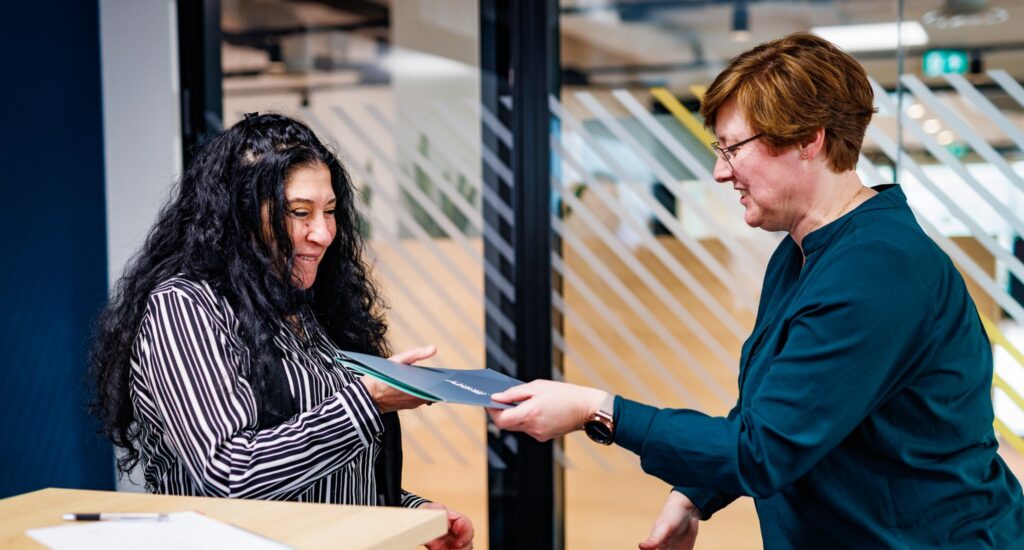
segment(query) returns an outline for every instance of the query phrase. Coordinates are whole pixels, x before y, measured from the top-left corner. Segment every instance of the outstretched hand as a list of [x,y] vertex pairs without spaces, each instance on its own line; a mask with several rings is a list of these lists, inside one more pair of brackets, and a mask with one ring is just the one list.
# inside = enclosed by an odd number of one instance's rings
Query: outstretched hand
[[640,550],[692,550],[695,544],[699,525],[699,512],[685,495],[676,491],[671,491],[669,496],[647,539],[638,545]]
[[556,438],[581,428],[590,414],[598,410],[607,396],[606,392],[591,388],[547,380],[536,380],[490,396],[494,401],[505,403],[519,403],[514,408],[501,410],[488,409],[488,413],[496,426],[504,430],[524,432],[541,442]]
[[471,549],[473,545],[474,530],[471,520],[466,516],[439,503],[429,502],[421,504],[420,508],[444,510],[447,512],[448,526],[448,533],[429,542],[425,545],[428,550],[450,550]]

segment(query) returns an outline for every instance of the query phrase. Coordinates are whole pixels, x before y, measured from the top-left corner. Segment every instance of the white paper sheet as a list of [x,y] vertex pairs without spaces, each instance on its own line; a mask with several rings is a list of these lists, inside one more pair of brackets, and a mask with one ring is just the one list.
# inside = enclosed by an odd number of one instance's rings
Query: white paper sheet
[[75,522],[60,526],[28,530],[26,534],[47,547],[60,550],[122,549],[183,550],[202,549],[223,550],[237,548],[260,550],[279,550],[288,546],[251,532],[194,512],[171,513],[166,521],[129,520],[117,521]]

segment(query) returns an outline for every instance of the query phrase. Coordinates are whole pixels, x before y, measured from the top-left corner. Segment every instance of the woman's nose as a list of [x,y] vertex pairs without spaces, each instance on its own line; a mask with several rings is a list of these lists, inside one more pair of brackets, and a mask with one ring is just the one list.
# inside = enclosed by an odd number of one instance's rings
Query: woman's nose
[[325,247],[329,245],[333,239],[333,232],[329,226],[329,221],[323,216],[319,216],[311,222],[307,239],[315,243]]
[[728,161],[727,161],[720,156],[716,154],[716,161],[713,172],[713,178],[718,182],[722,183],[730,181],[733,179],[733,171],[731,166]]

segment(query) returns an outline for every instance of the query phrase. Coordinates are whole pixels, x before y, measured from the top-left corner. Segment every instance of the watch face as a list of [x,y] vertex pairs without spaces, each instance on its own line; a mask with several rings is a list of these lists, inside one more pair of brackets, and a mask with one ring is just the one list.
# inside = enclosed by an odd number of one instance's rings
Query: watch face
[[607,425],[599,421],[589,421],[584,426],[585,433],[594,441],[603,444],[610,444],[612,441],[612,435],[611,431]]

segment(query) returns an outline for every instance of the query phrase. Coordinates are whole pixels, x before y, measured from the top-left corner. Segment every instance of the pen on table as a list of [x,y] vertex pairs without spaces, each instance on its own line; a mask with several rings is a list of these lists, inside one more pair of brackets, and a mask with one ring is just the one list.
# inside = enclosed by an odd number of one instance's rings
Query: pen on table
[[139,520],[162,521],[169,519],[168,514],[156,513],[76,513],[72,514],[64,514],[62,519],[70,521],[122,521]]

